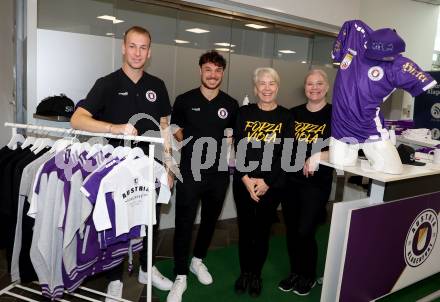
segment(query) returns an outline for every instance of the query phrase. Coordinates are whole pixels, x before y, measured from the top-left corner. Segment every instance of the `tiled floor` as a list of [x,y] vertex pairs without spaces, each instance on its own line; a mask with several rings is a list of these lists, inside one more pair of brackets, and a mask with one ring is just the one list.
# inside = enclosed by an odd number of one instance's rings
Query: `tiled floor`
[[[236,219],[223,220],[218,222],[214,236],[211,243],[210,250],[216,249],[232,245],[237,244],[238,240],[238,233]],[[137,301],[142,302],[146,301],[145,295],[145,286],[138,283],[137,278],[138,259],[134,258],[135,270],[131,276],[125,275],[124,280],[123,297],[131,301]],[[174,229],[167,229],[159,232],[159,241],[157,245],[159,259],[168,259],[172,258],[172,246]],[[10,284],[9,274],[8,276],[4,250],[0,250],[0,290]],[[106,279],[103,275],[99,277],[94,277],[83,285],[96,290],[105,292],[107,283]],[[272,230],[272,235],[279,235],[285,232],[283,222],[274,223]],[[0,302],[22,301],[15,298],[2,295],[0,298]],[[41,296],[25,293],[26,296],[38,301],[45,301]],[[65,299],[71,301],[86,301],[84,300],[69,296],[66,296]],[[199,225],[194,225],[193,238],[194,239]],[[38,291],[38,286],[32,283],[30,286]],[[98,299],[97,297],[87,293],[88,296]],[[153,297],[153,301],[159,301],[157,298]],[[86,292],[79,291],[80,295]],[[15,292],[19,293],[20,289]]]

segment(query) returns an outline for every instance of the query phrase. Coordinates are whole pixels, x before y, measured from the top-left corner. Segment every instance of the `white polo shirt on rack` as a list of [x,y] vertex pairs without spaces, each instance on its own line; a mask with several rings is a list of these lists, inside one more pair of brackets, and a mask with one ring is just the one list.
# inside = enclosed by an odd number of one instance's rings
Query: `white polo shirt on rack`
[[[150,166],[147,156],[143,156],[136,158],[127,158],[116,166],[100,180],[96,180],[100,184],[98,186],[88,185],[87,188],[83,186],[81,190],[86,196],[90,200],[95,204],[93,212],[93,220],[97,231],[102,231],[113,228],[115,229],[115,236],[128,233],[134,226],[148,225],[148,205],[150,194],[154,194],[154,200],[158,203],[168,203],[170,198],[171,194],[167,181],[167,174],[163,166],[155,161],[153,167]],[[156,200],[156,192],[150,192],[147,176],[148,169],[154,169],[154,177],[158,182],[160,189]],[[106,202],[106,194],[111,194],[114,204],[114,213],[111,214]],[[152,223],[156,224],[155,210],[152,214],[153,219]],[[112,225],[112,215],[114,218],[114,225]]]

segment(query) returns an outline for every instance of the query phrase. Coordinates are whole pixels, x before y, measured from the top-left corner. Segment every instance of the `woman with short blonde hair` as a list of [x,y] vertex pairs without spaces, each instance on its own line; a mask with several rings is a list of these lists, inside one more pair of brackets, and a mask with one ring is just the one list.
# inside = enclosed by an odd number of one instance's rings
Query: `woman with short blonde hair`
[[[234,135],[237,163],[234,175],[233,188],[234,198],[237,210],[237,214],[239,234],[239,258],[241,273],[235,283],[235,290],[239,295],[247,290],[251,296],[256,297],[260,295],[262,288],[261,272],[268,253],[270,229],[275,217],[279,198],[277,198],[281,185],[280,181],[282,172],[280,167],[282,141],[289,124],[289,110],[277,104],[277,97],[280,81],[279,75],[273,68],[265,67],[255,69],[253,77],[255,95],[258,99],[257,103],[243,106],[239,110]],[[266,148],[273,148],[272,162],[263,163],[264,155]],[[251,171],[243,169],[250,166],[251,162],[260,164]],[[256,147],[256,142],[260,143],[260,148]]]

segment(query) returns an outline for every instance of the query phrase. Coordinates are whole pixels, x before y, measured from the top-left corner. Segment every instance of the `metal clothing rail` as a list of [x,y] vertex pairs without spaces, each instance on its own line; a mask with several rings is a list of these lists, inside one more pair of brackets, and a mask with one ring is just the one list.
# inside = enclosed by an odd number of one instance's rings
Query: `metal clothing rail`
[[[18,129],[26,129],[40,131],[48,133],[51,132],[59,133],[69,135],[81,135],[95,137],[102,137],[136,141],[150,142],[149,147],[148,160],[150,168],[154,166],[154,158],[155,144],[163,144],[163,138],[148,137],[144,136],[120,135],[116,135],[108,133],[98,133],[72,129],[22,124],[12,123],[6,122],[3,126],[12,128],[12,135],[16,134]],[[147,291],[146,302],[152,302],[152,284],[151,280],[152,264],[152,248],[153,232],[152,228],[153,214],[153,210],[155,210],[155,198],[154,194],[149,194],[148,211],[148,218],[147,237],[148,235],[147,253],[148,257],[147,262],[148,267],[147,278]],[[37,291],[33,289],[23,286],[17,283],[13,283],[5,288],[0,290],[0,295],[5,294],[31,302],[39,302],[34,300],[10,291],[15,287],[32,293],[41,295],[41,291]],[[147,183],[148,181],[149,192],[154,192],[155,188],[154,169],[148,169],[147,174]],[[87,301],[100,302],[101,300],[94,299],[81,295],[73,293],[69,293],[69,294]],[[107,296],[105,293],[84,287],[78,287],[81,289],[102,296]],[[129,302],[131,301],[120,298],[112,298],[118,301],[125,302]],[[69,302],[65,300],[61,300],[61,301]]]
[[63,128],[42,126],[26,124],[21,124],[5,122],[5,127],[13,127],[13,134],[15,134],[17,128],[34,130],[38,131],[51,132],[61,133],[67,135],[81,135],[95,137],[103,137],[119,139],[126,140],[139,141],[155,143],[163,144],[164,142],[163,138],[149,137],[144,136],[122,135],[117,135],[109,133],[100,133],[77,130],[70,128]]

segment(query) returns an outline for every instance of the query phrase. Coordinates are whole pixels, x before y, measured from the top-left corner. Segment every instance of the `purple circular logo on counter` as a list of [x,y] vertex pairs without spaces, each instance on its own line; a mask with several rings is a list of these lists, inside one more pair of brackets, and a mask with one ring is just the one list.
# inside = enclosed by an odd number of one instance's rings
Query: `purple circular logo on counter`
[[434,248],[438,231],[438,217],[436,212],[432,209],[424,209],[416,218],[411,225],[407,234],[405,244],[405,260],[407,264],[412,267],[416,267],[424,263],[431,253]]

